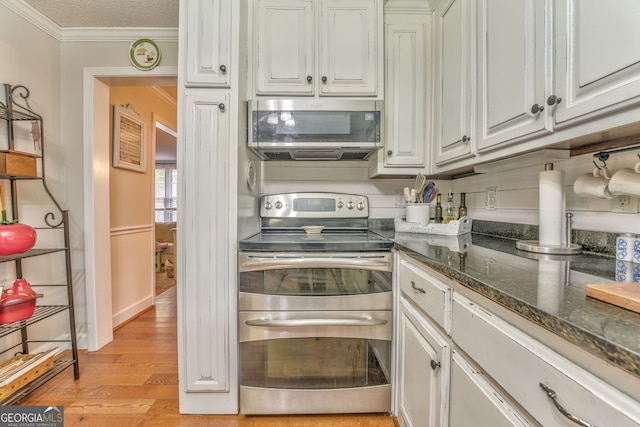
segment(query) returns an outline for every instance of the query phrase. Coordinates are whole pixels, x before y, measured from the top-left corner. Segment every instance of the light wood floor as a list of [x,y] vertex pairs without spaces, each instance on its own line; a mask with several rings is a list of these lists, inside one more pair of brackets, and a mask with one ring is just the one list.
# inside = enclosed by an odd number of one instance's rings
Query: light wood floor
[[178,391],[175,287],[157,298],[155,307],[114,332],[114,341],[96,352],[80,354],[80,380],[73,381],[73,370],[70,368],[21,401],[19,405],[39,405],[64,406],[65,426],[117,427],[124,426],[163,426],[270,427],[397,427],[397,421],[392,417],[385,415],[307,416],[241,416],[180,415],[178,408]]

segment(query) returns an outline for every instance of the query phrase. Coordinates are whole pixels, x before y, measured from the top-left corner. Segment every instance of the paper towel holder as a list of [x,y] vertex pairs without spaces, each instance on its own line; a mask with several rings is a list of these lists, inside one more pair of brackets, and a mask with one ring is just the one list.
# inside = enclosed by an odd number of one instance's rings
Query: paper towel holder
[[571,243],[572,227],[572,220],[573,214],[569,212],[570,213],[566,213],[566,244],[562,245],[540,245],[539,241],[529,240],[521,240],[516,242],[516,248],[525,251],[543,254],[558,255],[577,255],[582,253],[582,246],[577,244]]

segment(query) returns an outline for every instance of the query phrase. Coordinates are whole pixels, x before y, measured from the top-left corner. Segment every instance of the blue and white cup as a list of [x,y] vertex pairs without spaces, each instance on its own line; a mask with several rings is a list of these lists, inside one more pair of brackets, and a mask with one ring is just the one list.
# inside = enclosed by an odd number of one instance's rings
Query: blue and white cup
[[620,261],[616,261],[615,278],[616,282],[629,283],[633,282],[634,276],[634,265],[632,262]]
[[640,236],[638,236],[634,239],[633,248],[633,262],[636,263],[640,264]]
[[625,261],[632,262],[634,257],[634,241],[636,240],[636,236],[630,233],[626,233],[617,237],[616,242],[616,259],[619,261]]

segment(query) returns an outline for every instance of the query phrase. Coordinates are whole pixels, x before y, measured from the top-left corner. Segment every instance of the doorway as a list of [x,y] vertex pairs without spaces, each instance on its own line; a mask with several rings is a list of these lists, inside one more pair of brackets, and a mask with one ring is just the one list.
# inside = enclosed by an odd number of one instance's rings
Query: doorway
[[177,86],[177,67],[159,67],[146,72],[134,70],[129,67],[115,68],[85,68],[83,86],[84,106],[84,133],[83,137],[84,159],[84,179],[85,183],[84,196],[85,243],[85,277],[87,297],[87,342],[89,351],[95,351],[111,341],[113,337],[113,330],[111,255],[111,221],[110,216],[111,204],[109,198],[103,196],[110,193],[109,171],[111,166],[110,115],[109,88],[113,86]]

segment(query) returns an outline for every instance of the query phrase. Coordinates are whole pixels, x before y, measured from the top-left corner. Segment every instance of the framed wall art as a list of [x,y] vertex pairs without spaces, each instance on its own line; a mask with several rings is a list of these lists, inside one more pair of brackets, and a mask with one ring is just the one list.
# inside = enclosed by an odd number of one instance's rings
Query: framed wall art
[[146,172],[147,166],[146,129],[146,124],[129,104],[122,106],[114,106],[113,151],[113,167],[121,168],[139,172]]

